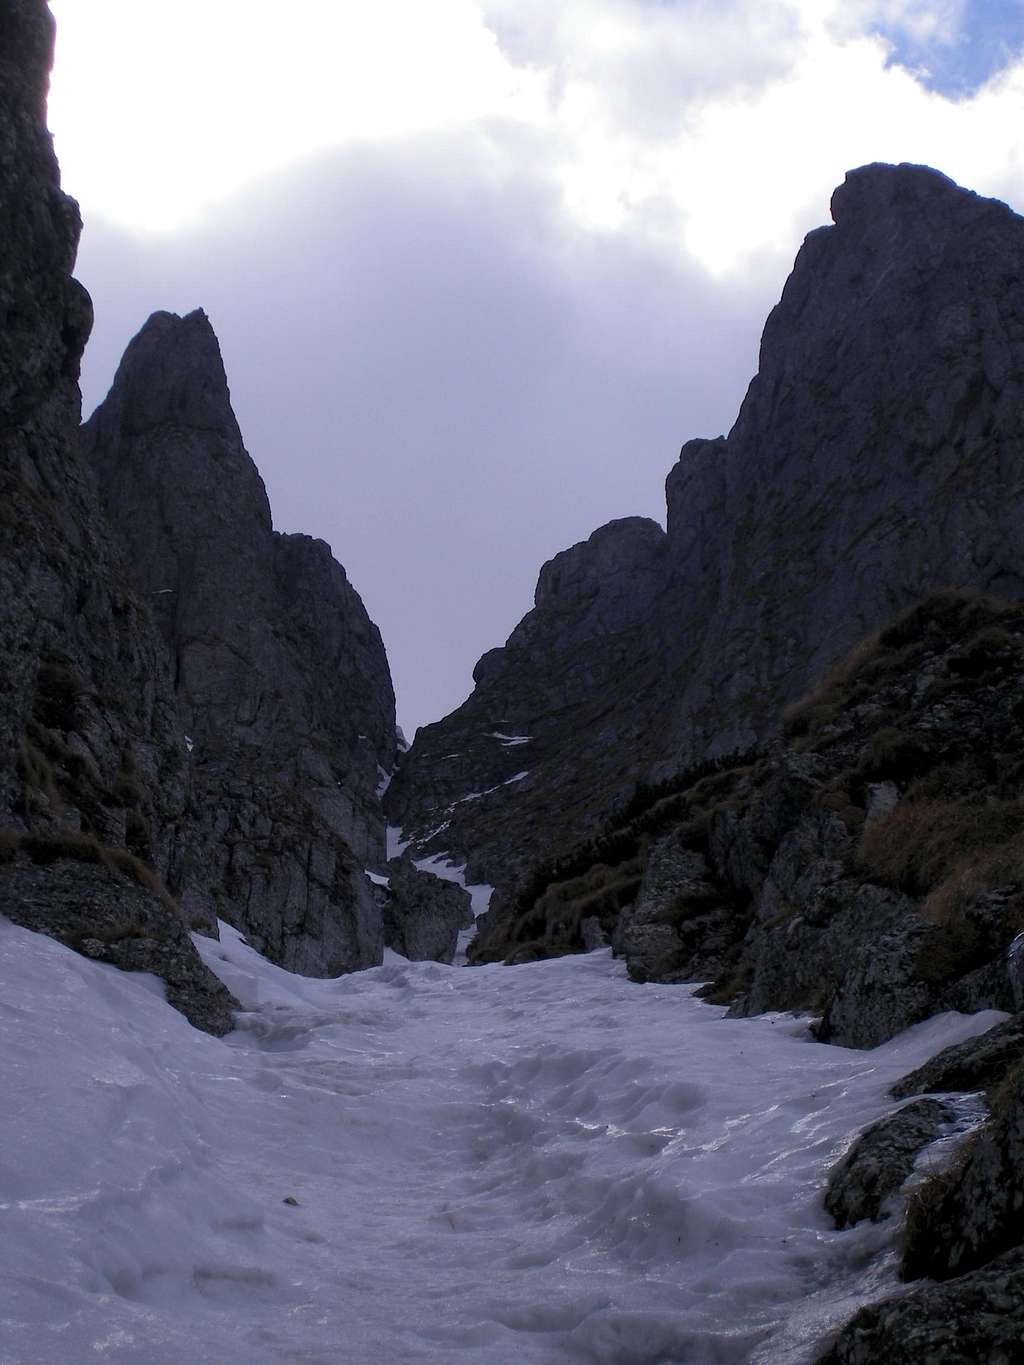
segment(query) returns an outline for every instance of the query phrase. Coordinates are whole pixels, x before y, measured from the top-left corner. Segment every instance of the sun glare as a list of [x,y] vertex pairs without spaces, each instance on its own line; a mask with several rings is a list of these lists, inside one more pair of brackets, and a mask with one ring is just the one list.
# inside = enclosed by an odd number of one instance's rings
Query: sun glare
[[372,5],[305,0],[301,24],[282,21],[283,7],[267,0],[179,0],[172,6],[135,0],[53,0],[59,38],[49,114],[68,189],[89,208],[134,229],[171,230],[247,182],[325,148],[363,140],[386,139],[491,116],[534,117],[544,97],[528,73],[510,67],[470,0],[426,6],[419,0],[380,0]]

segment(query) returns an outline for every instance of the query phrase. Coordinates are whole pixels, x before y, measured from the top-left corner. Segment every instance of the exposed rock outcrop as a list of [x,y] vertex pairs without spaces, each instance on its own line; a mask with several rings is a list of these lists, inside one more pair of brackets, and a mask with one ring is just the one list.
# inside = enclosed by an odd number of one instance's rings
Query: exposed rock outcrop
[[195,1027],[219,1036],[233,1028],[233,1009],[238,1007],[228,991],[200,959],[175,908],[153,890],[132,881],[112,867],[86,863],[79,857],[52,860],[41,866],[25,859],[0,871],[0,912],[23,927],[44,933],[88,957],[130,971],[151,972],[164,980],[168,1002],[183,1013]]
[[244,930],[253,946],[294,971],[327,976],[381,960],[381,922],[362,869],[384,859],[384,823],[376,788],[395,757],[394,697],[381,637],[327,545],[306,536],[274,533],[264,485],[244,447],[231,404],[218,343],[205,314],[196,312],[185,317],[156,313],[129,346],[107,398],[83,429],[83,450],[97,472],[107,511],[123,540],[137,590],[150,603],[171,658],[179,713],[191,752],[192,788],[180,857],[172,872],[185,911],[195,922],[213,923],[218,916]]
[[455,955],[459,931],[473,925],[470,895],[457,884],[416,868],[408,855],[388,861],[387,868],[389,886],[383,893],[384,942],[386,946],[413,961],[434,961],[451,963]]
[[892,1095],[897,1098],[920,1094],[982,1090],[1000,1082],[1013,1067],[1024,1062],[1024,1015],[1018,1014],[977,1037],[945,1049],[891,1088]]
[[[743,749],[773,733],[781,706],[799,696],[848,645],[937,587],[955,586],[1023,596],[1024,360],[1024,222],[999,202],[978,198],[927,167],[875,165],[851,172],[832,198],[833,226],[810,233],[764,330],[759,366],[729,437],[687,443],[667,482],[667,536],[643,522],[613,523],[543,569],[536,605],[501,650],[483,656],[470,700],[445,720],[420,732],[389,794],[391,818],[432,852],[445,848],[504,891],[529,863],[590,830],[642,779],[663,777],[705,755]],[[504,782],[522,768],[530,777],[472,804],[459,799]],[[531,736],[530,743],[505,753],[494,732]]]
[[187,749],[178,722],[164,651],[147,606],[130,584],[99,504],[93,478],[77,452],[79,361],[91,324],[91,303],[72,275],[80,229],[77,205],[63,194],[44,114],[54,23],[43,0],[8,0],[0,10],[0,655],[4,667],[0,699],[0,825],[7,854],[0,869],[0,913],[36,929],[76,923],[85,943],[92,917],[100,936],[116,922],[132,946],[122,965],[143,966],[137,952],[146,943],[145,968],[165,975],[173,999],[201,1026],[224,1031],[227,993],[212,989],[183,927],[160,901],[103,867],[88,869],[60,862],[38,867],[16,850],[21,837],[59,842],[69,830],[86,845],[137,858],[169,880],[188,794]]
[[539,866],[491,915],[486,935],[469,949],[474,960],[515,960],[582,949],[581,920],[597,912],[636,980],[714,981],[705,993],[745,1015],[772,1009],[804,1009],[820,1014],[819,1037],[847,1046],[872,1047],[939,1010],[1016,1009],[1015,951],[1024,922],[1024,816],[1018,791],[1024,744],[1018,680],[1024,667],[1024,605],[969,594],[944,593],[931,597],[863,644],[786,718],[786,738],[646,791],[592,839]]
[[1018,1250],[1001,1257],[984,1268],[948,1284],[926,1287],[901,1297],[863,1308],[842,1331],[834,1345],[818,1360],[817,1365],[920,1365],[972,1365],[983,1361],[990,1365],[1019,1365],[1023,1358],[1021,1306],[1024,1302],[1024,1252]]
[[502,647],[483,655],[474,672],[476,689],[460,709],[441,722],[421,728],[384,798],[389,818],[425,852],[454,851],[471,881],[499,882],[524,869],[537,854],[572,839],[607,815],[665,750],[668,740],[659,701],[661,663],[656,642],[649,634],[651,603],[660,600],[667,582],[667,549],[664,531],[650,519],[626,518],[598,529],[589,540],[559,554],[541,569],[533,607]]
[[953,1125],[957,1116],[951,1106],[938,1100],[925,1099],[913,1102],[867,1128],[830,1175],[824,1203],[837,1228],[842,1229],[865,1220],[878,1222],[891,1215],[893,1201],[913,1171],[916,1159],[925,1147]]
[[957,1165],[922,1188],[909,1221],[903,1260],[903,1275],[909,1279],[925,1277],[944,1281],[981,1267],[1004,1252],[1024,1244],[1024,1072],[1018,1066],[994,1097],[991,1120],[967,1143]]

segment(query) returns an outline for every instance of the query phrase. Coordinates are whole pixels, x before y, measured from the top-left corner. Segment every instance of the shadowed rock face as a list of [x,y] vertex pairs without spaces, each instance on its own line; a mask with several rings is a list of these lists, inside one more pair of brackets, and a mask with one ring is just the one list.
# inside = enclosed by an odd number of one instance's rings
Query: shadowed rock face
[[326,544],[305,536],[274,533],[264,485],[244,446],[233,414],[218,342],[204,313],[155,314],[129,346],[107,398],[83,429],[83,449],[98,475],[107,511],[122,538],[137,589],[151,606],[171,656],[179,714],[191,748],[193,783],[187,844],[176,872],[184,906],[194,919],[225,918],[246,932],[254,946],[294,970],[326,975],[380,961],[382,926],[361,868],[385,858],[383,817],[376,793],[381,769],[391,770],[395,753],[394,696],[380,635]]
[[76,204],[60,192],[58,172],[44,118],[54,28],[48,10],[39,0],[13,0],[0,11],[0,583],[0,650],[5,681],[0,693],[0,826],[22,831],[84,826],[105,843],[129,846],[161,873],[168,869],[175,820],[185,801],[185,755],[160,644],[144,606],[132,592],[98,503],[93,480],[76,452],[80,402],[77,380],[81,353],[91,325],[91,306],[85,291],[71,277],[81,227]]
[[[759,367],[729,437],[688,442],[667,481],[667,535],[636,519],[611,524],[543,568],[535,607],[500,650],[485,655],[476,669],[474,695],[452,716],[420,732],[389,793],[391,818],[430,849],[470,858],[470,874],[508,885],[527,863],[591,829],[639,777],[662,777],[703,756],[743,749],[774,730],[782,704],[799,696],[848,646],[938,586],[970,587],[1011,596],[1022,595],[1024,428],[1024,222],[999,202],[978,198],[927,167],[872,165],[850,173],[832,198],[834,225],[810,233],[764,330]],[[481,802],[452,804],[523,769],[531,776]],[[541,738],[509,751],[483,736],[505,730]]]
[[699,642],[701,661],[675,701],[676,750],[680,754],[745,745],[774,724],[780,704],[800,694],[849,645],[936,587],[969,587],[1013,597],[1024,592],[1022,573],[1024,449],[1024,221],[999,202],[978,198],[927,167],[873,165],[850,173],[831,201],[835,225],[810,233],[763,334],[759,367],[727,441],[690,442],[667,481],[669,543],[676,583],[689,588],[694,607],[678,622]]
[[54,26],[43,0],[7,0],[0,8],[0,660],[0,914],[129,969],[156,971],[168,984],[169,998],[199,1026],[218,1033],[230,1027],[231,998],[202,965],[173,906],[99,863],[89,867],[49,856],[37,867],[17,851],[25,838],[52,852],[70,840],[101,860],[103,848],[132,853],[167,880],[176,856],[188,791],[187,750],[178,724],[166,656],[145,603],[133,592],[97,497],[94,481],[78,450],[80,356],[91,326],[91,303],[72,275],[80,229],[77,205],[63,194],[44,114]]

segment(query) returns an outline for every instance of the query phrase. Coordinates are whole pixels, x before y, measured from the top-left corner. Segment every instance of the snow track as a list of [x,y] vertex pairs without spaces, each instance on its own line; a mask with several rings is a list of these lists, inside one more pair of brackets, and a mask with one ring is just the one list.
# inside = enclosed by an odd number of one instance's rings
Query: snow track
[[298,978],[265,963],[225,927],[222,943],[200,940],[204,955],[248,1008],[226,1041],[199,1034],[163,1002],[156,982],[94,964],[0,919],[0,1073],[0,1363],[12,1365],[102,1360],[127,1365],[241,1365],[435,1362],[642,1365],[809,1361],[822,1334],[868,1294],[892,1287],[887,1225],[833,1233],[820,1207],[824,1171],[857,1129],[894,1106],[883,1097],[887,1084],[948,1043],[980,1031],[1003,1016],[942,1016],[869,1054],[816,1045],[790,1016],[731,1022],[678,987],[633,986],[606,953],[527,966],[457,969],[390,958],[383,967],[330,982]]

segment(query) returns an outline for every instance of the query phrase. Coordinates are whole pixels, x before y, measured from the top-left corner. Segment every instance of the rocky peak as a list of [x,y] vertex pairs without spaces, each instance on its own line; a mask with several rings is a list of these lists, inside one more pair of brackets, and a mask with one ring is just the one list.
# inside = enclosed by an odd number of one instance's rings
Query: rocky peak
[[635,615],[637,605],[646,604],[652,580],[656,583],[661,571],[665,549],[665,533],[657,523],[647,518],[631,517],[613,521],[599,528],[588,539],[558,554],[541,568],[535,594],[535,605],[538,609],[563,612],[577,612],[599,597],[602,624],[611,629]]
[[[183,317],[164,311],[154,313],[130,343],[120,363],[108,400],[103,404],[101,422],[106,427],[104,446],[136,438],[165,424],[220,435],[226,442],[241,445],[241,435],[233,412],[219,343],[205,311],[198,309]],[[108,458],[112,463],[116,456],[108,450]],[[254,465],[250,473],[258,480]]]
[[368,964],[380,956],[380,927],[361,869],[385,858],[384,824],[376,789],[395,758],[394,697],[381,637],[328,546],[307,536],[274,533],[264,484],[241,441],[215,333],[199,310],[185,317],[156,313],[129,346],[108,397],[82,430],[82,447],[97,473],[108,512],[124,542],[135,583],[152,607],[172,657],[179,715],[192,747],[196,838],[185,854],[193,870],[181,876],[190,913],[203,919],[218,915],[241,927],[264,952],[297,969],[320,974]]

